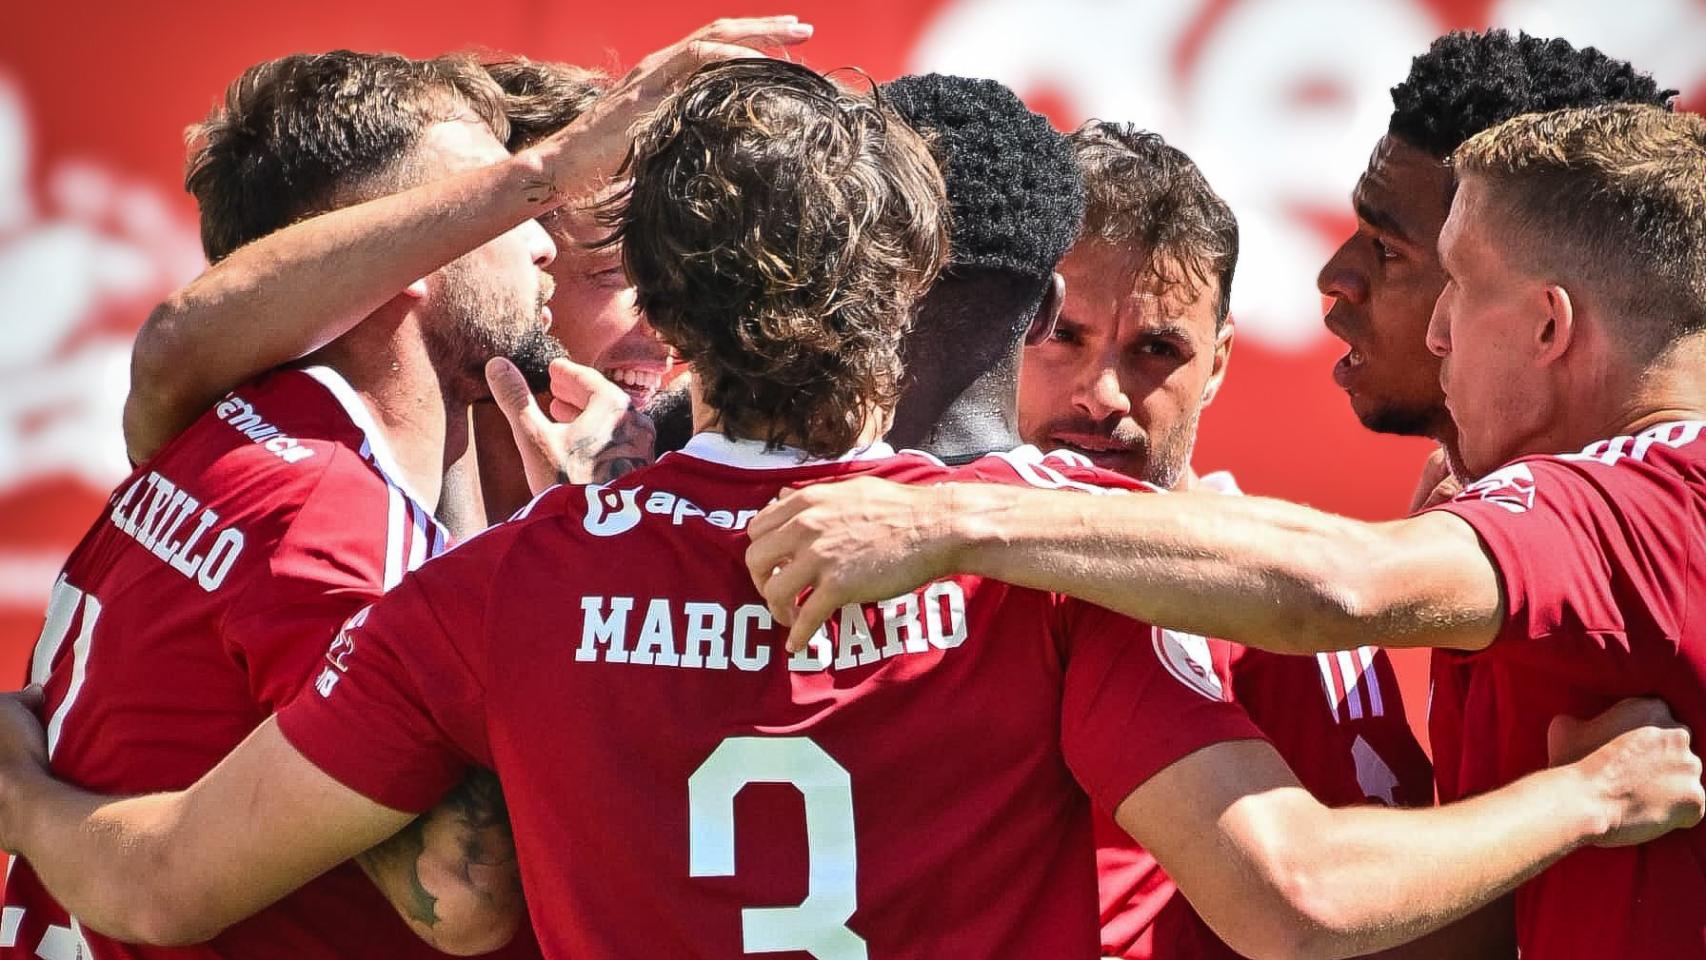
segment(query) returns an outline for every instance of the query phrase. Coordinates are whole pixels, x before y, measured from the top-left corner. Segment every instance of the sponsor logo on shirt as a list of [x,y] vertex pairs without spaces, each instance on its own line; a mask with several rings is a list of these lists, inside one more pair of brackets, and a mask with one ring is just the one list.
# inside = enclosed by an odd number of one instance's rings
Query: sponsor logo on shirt
[[1464,489],[1456,499],[1462,501],[1479,499],[1492,503],[1512,513],[1524,513],[1533,507],[1536,484],[1530,468],[1525,463],[1515,463],[1494,471]]
[[314,449],[302,445],[294,438],[284,435],[278,427],[264,420],[251,403],[233,393],[228,395],[213,409],[217,418],[227,423],[240,433],[287,463],[293,464],[313,456]]
[[1225,700],[1226,696],[1219,676],[1215,673],[1211,656],[1205,637],[1157,627],[1153,631],[1153,643],[1157,656],[1169,673],[1186,686],[1213,700]]
[[587,509],[583,522],[586,532],[601,537],[614,537],[630,531],[646,516],[667,517],[673,526],[682,526],[690,519],[728,530],[744,530],[758,511],[754,508],[735,511],[720,509],[706,510],[683,497],[664,490],[647,491],[642,487],[615,489],[601,485],[590,485],[584,488],[587,501]]

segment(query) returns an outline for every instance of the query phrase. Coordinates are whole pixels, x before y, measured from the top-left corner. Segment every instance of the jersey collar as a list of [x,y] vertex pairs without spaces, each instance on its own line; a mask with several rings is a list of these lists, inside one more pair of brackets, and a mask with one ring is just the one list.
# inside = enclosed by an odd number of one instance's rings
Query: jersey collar
[[850,451],[837,458],[814,458],[797,448],[782,446],[766,450],[764,442],[745,439],[732,439],[716,431],[705,431],[693,435],[678,453],[702,460],[736,468],[759,470],[787,469],[820,464],[880,459],[895,456],[895,451],[887,443],[880,441]]
[[321,384],[334,398],[363,436],[362,455],[369,458],[388,482],[399,489],[417,504],[423,505],[428,502],[412,488],[389,448],[385,435],[377,426],[366,403],[340,373],[328,366],[317,365],[301,368],[303,372]]

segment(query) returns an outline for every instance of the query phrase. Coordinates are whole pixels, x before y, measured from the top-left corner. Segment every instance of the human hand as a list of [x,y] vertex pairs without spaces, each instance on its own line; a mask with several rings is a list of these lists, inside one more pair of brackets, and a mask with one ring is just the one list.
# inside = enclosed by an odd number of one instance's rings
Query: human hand
[[1706,812],[1706,791],[1701,786],[1702,762],[1690,749],[1691,732],[1674,718],[1667,704],[1653,698],[1625,699],[1598,716],[1585,721],[1566,716],[1555,717],[1548,731],[1548,757],[1554,766],[1573,764],[1588,778],[1605,805],[1607,816],[1603,830],[1593,842],[1599,846],[1624,846],[1647,842],[1675,829],[1685,829],[1699,823]]
[[907,485],[866,477],[781,491],[777,500],[758,514],[747,529],[752,542],[746,554],[748,571],[776,621],[791,626],[786,649],[798,653],[823,622],[844,604],[891,599],[952,571],[955,560],[947,518],[951,516],[952,486],[931,487]]
[[557,483],[603,483],[653,461],[656,432],[649,418],[632,408],[630,395],[592,369],[561,357],[551,363],[550,417],[545,415],[520,372],[510,360],[499,357],[487,362],[486,375],[495,403],[508,420],[519,449],[530,489],[536,494]]
[[1425,463],[1412,496],[1409,511],[1414,513],[1450,500],[1462,491],[1462,484],[1453,473],[1444,447],[1440,446],[1431,452]]
[[17,849],[10,827],[12,820],[7,801],[14,799],[12,788],[28,778],[45,775],[49,769],[45,730],[40,719],[40,712],[44,702],[44,694],[40,685],[30,685],[19,691],[0,695],[0,847],[12,852]]
[[597,187],[596,176],[612,174],[628,151],[633,126],[700,67],[714,61],[767,56],[765,49],[792,47],[811,38],[814,27],[792,15],[719,19],[691,33],[683,39],[650,54],[600,96],[580,117],[546,143],[569,148],[552,153],[552,160],[572,166],[564,173],[549,171],[540,200],[569,197],[589,185]]

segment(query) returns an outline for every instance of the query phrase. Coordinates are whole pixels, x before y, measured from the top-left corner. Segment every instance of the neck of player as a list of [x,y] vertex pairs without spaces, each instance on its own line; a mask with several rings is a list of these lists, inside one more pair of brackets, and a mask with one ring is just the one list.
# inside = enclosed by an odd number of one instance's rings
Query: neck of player
[[1018,351],[1017,347],[975,376],[958,379],[942,368],[943,360],[908,367],[931,372],[908,377],[887,438],[895,448],[921,450],[947,460],[974,458],[995,451],[1010,450],[1020,444],[1017,410]]

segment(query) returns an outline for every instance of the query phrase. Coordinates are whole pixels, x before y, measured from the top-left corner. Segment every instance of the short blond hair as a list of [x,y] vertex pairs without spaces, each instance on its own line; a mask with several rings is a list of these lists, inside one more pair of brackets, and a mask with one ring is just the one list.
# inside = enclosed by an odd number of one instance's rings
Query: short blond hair
[[1572,283],[1601,298],[1655,348],[1706,328],[1706,118],[1644,105],[1620,104],[1518,116],[1472,137],[1454,152],[1452,162],[1460,179],[1480,181],[1515,245],[1517,257],[1567,288]]

